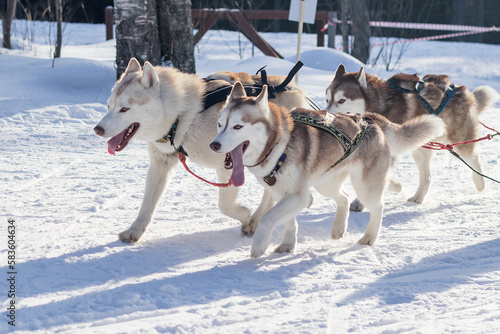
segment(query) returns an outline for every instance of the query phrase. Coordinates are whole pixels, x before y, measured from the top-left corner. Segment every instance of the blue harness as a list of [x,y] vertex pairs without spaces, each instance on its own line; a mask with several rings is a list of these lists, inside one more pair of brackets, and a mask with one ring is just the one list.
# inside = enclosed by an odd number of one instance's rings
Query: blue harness
[[409,90],[393,84],[390,84],[390,88],[397,89],[402,91],[406,93],[411,93],[416,94],[419,99],[424,105],[431,115],[432,114],[438,116],[444,109],[451,99],[455,92],[455,88],[454,84],[452,84],[446,88],[444,96],[440,104],[437,109],[434,109],[427,100],[420,95],[420,91],[424,85],[424,81],[420,80],[416,85],[414,90]]

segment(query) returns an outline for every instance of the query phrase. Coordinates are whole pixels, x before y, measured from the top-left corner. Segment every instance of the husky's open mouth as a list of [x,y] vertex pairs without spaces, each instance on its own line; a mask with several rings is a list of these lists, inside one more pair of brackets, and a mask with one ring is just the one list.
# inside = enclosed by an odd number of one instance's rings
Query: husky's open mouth
[[117,135],[113,137],[107,142],[108,146],[108,153],[114,155],[116,151],[120,151],[124,149],[127,145],[130,140],[134,135],[137,131],[139,129],[140,125],[140,124],[136,122],[134,123],[133,123],[126,129]]
[[239,145],[234,149],[230,152],[226,154],[225,167],[227,169],[232,169],[232,174],[230,179],[232,184],[237,187],[243,185],[245,180],[244,171],[243,159],[243,155],[249,145],[249,141],[245,141]]

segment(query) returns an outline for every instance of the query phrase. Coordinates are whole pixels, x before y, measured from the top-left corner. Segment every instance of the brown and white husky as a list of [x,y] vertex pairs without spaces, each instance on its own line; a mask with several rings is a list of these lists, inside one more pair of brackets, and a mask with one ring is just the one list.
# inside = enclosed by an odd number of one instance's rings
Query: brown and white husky
[[[464,142],[478,137],[477,127],[479,123],[478,116],[488,107],[498,99],[498,94],[493,88],[486,86],[479,86],[471,92],[464,86],[452,85],[448,76],[444,75],[427,75],[423,77],[420,85],[418,75],[396,74],[386,81],[375,75],[366,74],[363,67],[359,72],[346,73],[345,67],[341,64],[337,69],[331,83],[326,90],[327,110],[332,113],[345,112],[358,113],[363,115],[369,112],[381,114],[393,122],[400,124],[419,116],[429,114],[430,110],[438,109],[450,88],[454,88],[453,94],[439,116],[446,125],[446,132],[441,138],[432,138],[433,140],[446,143]],[[420,148],[414,151],[413,156],[419,171],[419,185],[416,193],[407,200],[421,204],[429,189],[431,181],[430,168],[430,162],[434,152],[428,149]],[[476,145],[472,144],[455,146],[456,151],[475,169],[481,173],[481,168]],[[483,177],[473,172],[473,180],[477,190],[482,191],[485,186]],[[428,102],[429,107],[425,105],[421,98]]]
[[[255,175],[260,184],[271,193],[277,204],[266,212],[258,225],[253,238],[251,257],[260,257],[269,245],[272,231],[279,224],[285,224],[283,243],[276,248],[276,252],[293,252],[297,238],[297,226],[296,217],[310,202],[310,187],[314,187],[318,192],[335,200],[337,204],[337,211],[330,236],[335,239],[341,238],[346,230],[349,211],[348,197],[342,188],[343,182],[350,176],[352,184],[361,200],[370,211],[370,219],[365,233],[358,243],[372,245],[378,236],[383,214],[383,194],[392,158],[405,151],[412,150],[443,133],[445,124],[436,116],[426,115],[415,118],[401,125],[389,122],[385,117],[375,114],[367,114],[365,118],[342,114],[328,114],[326,110],[318,111],[296,108],[291,111],[268,102],[268,92],[265,88],[257,98],[247,97],[242,85],[237,81],[218,120],[218,133],[210,145],[213,151],[221,153],[230,153],[233,164],[233,174],[242,175],[239,184],[243,184],[243,166]],[[300,122],[304,119],[311,120],[324,129],[340,132],[347,138],[341,142],[352,140],[356,142],[358,135],[363,134],[362,139],[352,153],[343,159],[345,152],[340,140],[322,129]]]

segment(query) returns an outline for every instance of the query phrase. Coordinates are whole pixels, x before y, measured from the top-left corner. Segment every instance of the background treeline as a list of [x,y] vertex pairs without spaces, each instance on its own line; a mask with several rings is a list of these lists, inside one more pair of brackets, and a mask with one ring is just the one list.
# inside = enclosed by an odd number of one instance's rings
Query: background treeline
[[[406,22],[416,22],[458,24],[481,26],[500,26],[500,0],[367,0],[371,20]],[[104,23],[104,8],[113,4],[113,0],[64,0],[64,21],[71,22],[94,23]],[[192,9],[211,8],[248,9],[278,9],[289,10],[290,0],[192,0]],[[42,20],[55,20],[54,0],[19,0],[15,17],[19,19]],[[372,36],[377,36],[411,38],[448,33],[439,31],[425,31],[386,29],[372,29]],[[285,31],[294,31],[298,28],[296,23],[285,21],[258,20],[251,23],[260,31],[272,32]],[[500,32],[495,32],[464,37],[457,40],[500,44]],[[317,10],[340,11],[340,0],[319,0]],[[232,28],[228,23],[221,21],[213,28],[231,30]],[[315,25],[305,25],[304,31],[314,33],[316,29]],[[5,10],[6,0],[0,0],[0,9]]]

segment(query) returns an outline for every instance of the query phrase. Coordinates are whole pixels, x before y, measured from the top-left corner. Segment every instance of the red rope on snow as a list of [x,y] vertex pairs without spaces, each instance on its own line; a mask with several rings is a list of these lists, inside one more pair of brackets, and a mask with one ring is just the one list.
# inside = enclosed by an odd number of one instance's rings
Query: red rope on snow
[[181,153],[177,155],[180,161],[188,172],[197,178],[213,186],[218,187],[228,187],[232,184],[230,180],[229,181],[228,183],[214,183],[200,177],[194,173],[190,170],[186,163],[186,156],[183,154]]

